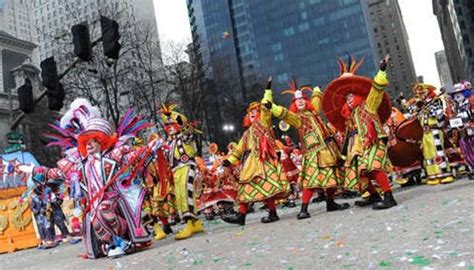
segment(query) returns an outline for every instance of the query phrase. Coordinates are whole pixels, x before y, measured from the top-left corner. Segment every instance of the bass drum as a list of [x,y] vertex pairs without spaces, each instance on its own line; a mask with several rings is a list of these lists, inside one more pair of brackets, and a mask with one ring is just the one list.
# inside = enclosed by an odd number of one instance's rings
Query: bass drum
[[396,137],[401,140],[416,141],[418,142],[422,140],[423,136],[423,129],[418,119],[416,118],[410,118],[412,119],[407,119],[402,122],[396,129],[395,134],[396,132]]
[[393,165],[399,167],[409,167],[418,161],[422,159],[422,151],[420,146],[423,135],[423,131],[420,122],[415,118],[405,120],[396,128],[395,132],[395,136],[396,140],[389,146],[388,151],[388,155]]
[[396,143],[388,148],[387,152],[391,162],[394,166],[406,168],[404,167],[410,167],[418,161],[422,159],[422,152],[420,148],[420,145],[416,143],[408,142],[397,139]]

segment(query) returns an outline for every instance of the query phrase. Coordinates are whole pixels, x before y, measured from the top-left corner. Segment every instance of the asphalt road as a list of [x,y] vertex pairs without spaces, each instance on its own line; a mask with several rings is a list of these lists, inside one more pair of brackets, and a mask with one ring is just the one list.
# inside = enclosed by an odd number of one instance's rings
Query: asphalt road
[[205,232],[183,241],[176,241],[171,237],[159,242],[155,242],[151,248],[117,259],[86,260],[78,256],[84,251],[82,245],[63,244],[54,249],[48,250],[31,249],[10,254],[0,255],[0,269],[201,269],[400,269],[463,269],[474,270],[474,181],[465,179],[448,185],[438,186],[420,186],[397,191],[394,195],[400,205],[391,209],[383,211],[352,207],[346,211],[326,213],[324,203],[310,205],[311,219],[300,221],[295,218],[299,208],[279,209],[280,221],[270,224],[261,224],[259,219],[267,213],[262,211],[248,216],[247,225],[243,228],[218,221],[205,222]]

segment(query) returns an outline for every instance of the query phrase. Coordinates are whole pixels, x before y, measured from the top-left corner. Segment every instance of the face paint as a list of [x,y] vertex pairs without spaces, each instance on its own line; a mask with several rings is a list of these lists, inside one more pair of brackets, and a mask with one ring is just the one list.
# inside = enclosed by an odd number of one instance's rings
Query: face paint
[[88,156],[89,155],[93,155],[100,152],[100,145],[98,141],[94,139],[91,139],[87,144],[86,148]]
[[295,104],[296,104],[298,110],[304,110],[306,107],[306,102],[307,102],[306,100],[302,98],[299,98],[295,100]]

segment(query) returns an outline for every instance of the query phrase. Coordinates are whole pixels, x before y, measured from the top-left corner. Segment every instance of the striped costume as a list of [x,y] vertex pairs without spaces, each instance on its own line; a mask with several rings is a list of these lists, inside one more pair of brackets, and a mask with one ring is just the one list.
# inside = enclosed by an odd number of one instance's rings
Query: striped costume
[[427,183],[430,184],[448,183],[453,181],[449,161],[444,146],[446,137],[443,129],[445,122],[445,117],[443,108],[443,104],[440,98],[435,97],[421,108],[420,112],[418,114],[418,118],[424,130],[422,142],[423,158],[423,163],[427,176]]

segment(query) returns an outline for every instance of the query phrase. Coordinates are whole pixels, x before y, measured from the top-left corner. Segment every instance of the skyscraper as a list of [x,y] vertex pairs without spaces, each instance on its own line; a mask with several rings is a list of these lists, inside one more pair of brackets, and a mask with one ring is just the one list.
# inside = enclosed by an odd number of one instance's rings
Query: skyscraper
[[110,15],[107,13],[119,12],[121,16],[120,24],[135,24],[144,21],[153,26],[154,34],[158,40],[158,33],[154,13],[146,12],[153,9],[153,0],[83,0],[71,1],[49,0],[33,0],[33,12],[34,24],[37,29],[37,43],[39,47],[39,54],[41,60],[53,55],[55,55],[59,64],[63,66],[67,64],[68,55],[62,55],[57,52],[64,52],[67,45],[71,52],[73,48],[67,44],[70,38],[70,30],[73,25],[84,22],[88,23],[91,33],[91,39],[96,39],[100,34],[100,15]]
[[474,57],[473,53],[474,47],[474,2],[471,0],[433,0],[433,12],[437,17],[445,49],[447,59],[453,81],[456,82],[467,79],[474,80]]
[[435,56],[437,67],[438,72],[440,80],[441,86],[449,86],[453,85],[453,82],[451,78],[451,75],[449,67],[444,49],[443,51],[439,51],[435,53]]
[[368,0],[366,1],[372,22],[377,51],[380,59],[386,54],[390,54],[391,58],[391,65],[388,70],[390,83],[388,90],[394,98],[402,93],[406,96],[411,96],[411,84],[416,82],[416,75],[408,41],[408,37],[399,5],[397,0]]
[[[193,42],[208,79],[215,83],[216,96],[220,105],[223,121],[232,114],[243,114],[238,108],[244,108],[248,102],[260,99],[265,82],[269,76],[273,76],[273,87],[275,91],[275,97],[280,98],[279,91],[288,87],[287,83],[295,76],[299,84],[325,85],[338,75],[336,57],[347,59],[350,54],[359,59],[364,58],[365,62],[358,73],[362,75],[372,76],[376,70],[378,58],[372,37],[372,28],[367,9],[362,0],[346,0],[342,1],[326,0],[274,0],[270,1],[260,0],[187,0]],[[232,111],[224,114],[225,107]],[[235,117],[229,121],[241,121]]]
[[36,30],[33,24],[33,16],[31,8],[31,1],[19,0],[2,0],[0,3],[0,29],[17,38],[23,40],[30,42],[36,42]]
[[367,10],[360,0],[331,1],[327,0],[298,0],[294,1],[278,0],[273,1],[255,0],[214,1],[210,0],[188,0],[188,4],[193,40],[198,46],[203,59],[203,64],[210,66],[209,76],[216,76],[215,65],[223,66],[232,74],[236,74],[241,78],[235,83],[242,84],[245,90],[257,80],[272,75],[277,86],[284,87],[294,75],[299,82],[325,85],[337,75],[336,57],[345,57],[350,54],[360,58],[365,57],[365,63],[360,71],[361,74],[372,75],[376,67],[376,59],[370,33],[372,28],[366,18]]

